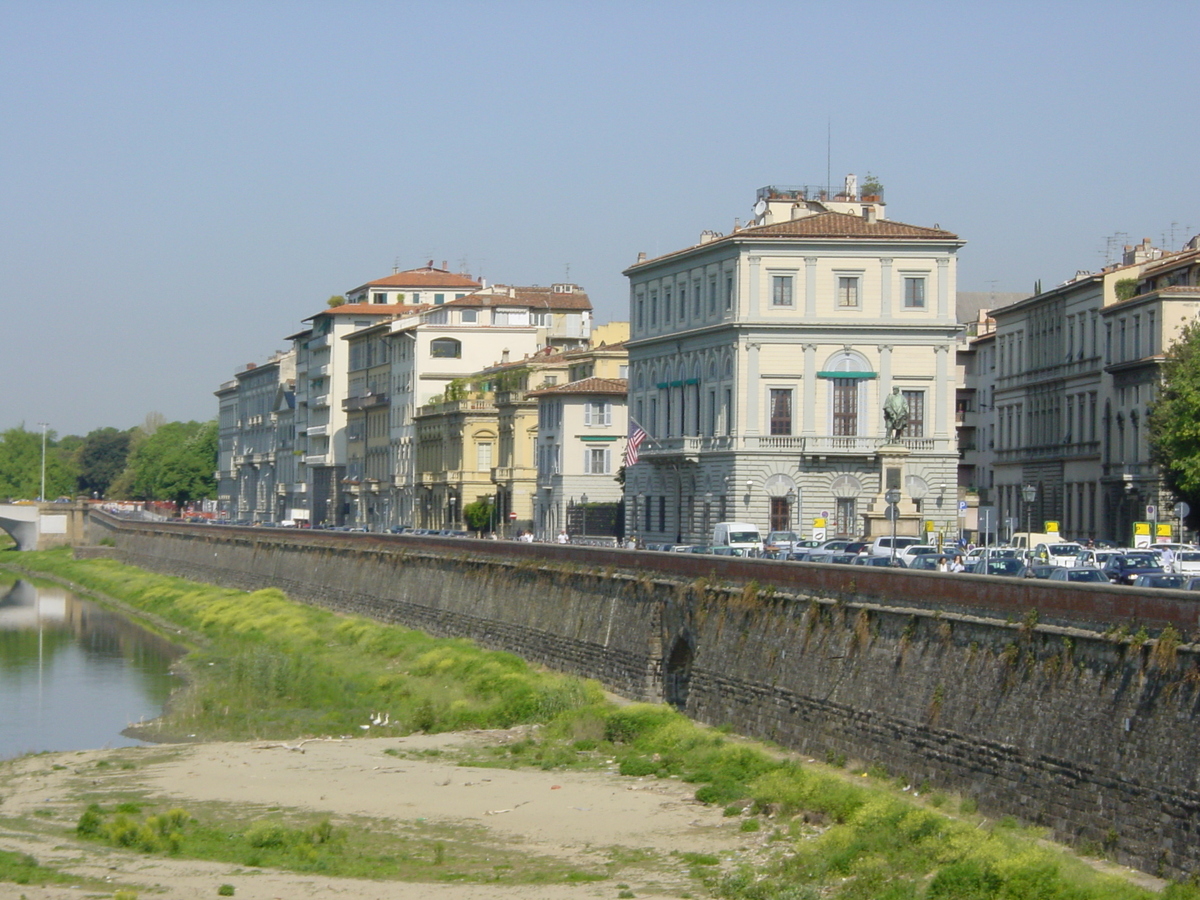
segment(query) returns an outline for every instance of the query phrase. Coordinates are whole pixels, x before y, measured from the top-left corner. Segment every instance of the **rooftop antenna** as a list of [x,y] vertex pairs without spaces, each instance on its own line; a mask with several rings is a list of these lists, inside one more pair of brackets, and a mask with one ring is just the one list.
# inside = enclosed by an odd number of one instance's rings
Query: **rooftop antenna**
[[831,183],[831,117],[827,117],[827,174],[825,187],[827,196],[832,195]]
[[1115,232],[1106,238],[1106,245],[1104,251],[1100,251],[1104,257],[1105,262],[1105,266],[1111,265],[1121,259],[1125,244],[1128,244],[1128,233],[1124,232]]
[[570,264],[569,262],[565,264],[564,282],[570,283]]
[[394,258],[393,267],[393,274],[397,274],[399,270],[399,266],[398,255]]

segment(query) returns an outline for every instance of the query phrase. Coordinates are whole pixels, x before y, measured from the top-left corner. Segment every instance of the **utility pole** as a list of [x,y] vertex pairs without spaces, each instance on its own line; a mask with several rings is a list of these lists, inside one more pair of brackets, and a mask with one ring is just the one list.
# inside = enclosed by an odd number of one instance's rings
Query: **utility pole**
[[45,498],[46,453],[46,442],[48,423],[40,422],[39,424],[42,429],[41,456],[41,472],[39,501],[44,502]]

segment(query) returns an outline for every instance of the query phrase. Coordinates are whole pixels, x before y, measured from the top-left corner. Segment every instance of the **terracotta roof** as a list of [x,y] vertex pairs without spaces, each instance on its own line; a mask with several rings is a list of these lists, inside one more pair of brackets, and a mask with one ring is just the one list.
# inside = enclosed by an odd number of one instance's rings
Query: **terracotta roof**
[[626,396],[628,392],[628,379],[616,379],[592,377],[585,379],[565,384],[541,389],[529,392],[528,396],[542,396],[558,394],[584,394],[597,395],[602,394]]
[[498,284],[489,289],[483,290],[477,293],[509,298],[508,303],[544,309],[548,307],[553,310],[592,310],[593,307],[586,292],[574,284],[570,286],[574,289],[570,292],[556,291],[550,286],[511,286]]
[[391,318],[416,312],[428,307],[424,304],[415,305],[403,304],[346,303],[339,306],[328,308],[303,320],[310,321],[322,315],[361,315],[366,314],[375,316]]
[[[938,228],[927,228],[885,219],[868,220],[862,216],[829,211],[782,222],[744,228],[714,239],[709,244],[714,244],[745,238],[799,238],[887,240],[905,239],[928,240],[960,240],[954,233]],[[708,244],[697,245],[637,263],[626,271]]]
[[465,275],[452,273],[446,270],[428,266],[404,271],[358,286],[347,293],[351,294],[374,287],[394,287],[429,288],[441,287],[450,288],[463,288],[475,290],[481,287],[481,283]]

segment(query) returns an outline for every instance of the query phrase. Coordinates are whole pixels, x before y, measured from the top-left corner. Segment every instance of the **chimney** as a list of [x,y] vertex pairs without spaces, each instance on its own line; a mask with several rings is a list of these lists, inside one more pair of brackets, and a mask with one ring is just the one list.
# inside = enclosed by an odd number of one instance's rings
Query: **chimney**
[[876,210],[873,204],[867,204],[862,207],[862,216],[867,223],[874,223],[876,220]]
[[646,261],[647,255],[645,251],[640,251],[637,256],[637,263],[642,263]]
[[508,363],[510,358],[510,352],[508,348],[503,348],[501,358],[501,363],[504,364]]
[[444,260],[442,262],[442,266],[441,268],[448,271],[448,261]]

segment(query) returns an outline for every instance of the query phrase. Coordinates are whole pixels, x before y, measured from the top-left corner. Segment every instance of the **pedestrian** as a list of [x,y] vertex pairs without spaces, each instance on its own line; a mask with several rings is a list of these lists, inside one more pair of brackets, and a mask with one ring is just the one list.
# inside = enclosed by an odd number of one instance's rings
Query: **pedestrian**
[[965,570],[965,566],[962,555],[956,555],[949,567],[949,571],[954,572],[962,572]]
[[557,537],[557,542],[560,544],[566,544],[570,542],[569,536],[566,530],[562,529],[559,533]]
[[945,572],[949,571],[948,559],[944,556],[940,556],[938,560],[937,567],[937,571],[941,572]]
[[1165,546],[1161,554],[1162,565],[1164,572],[1171,573],[1175,572],[1175,555],[1171,547]]

